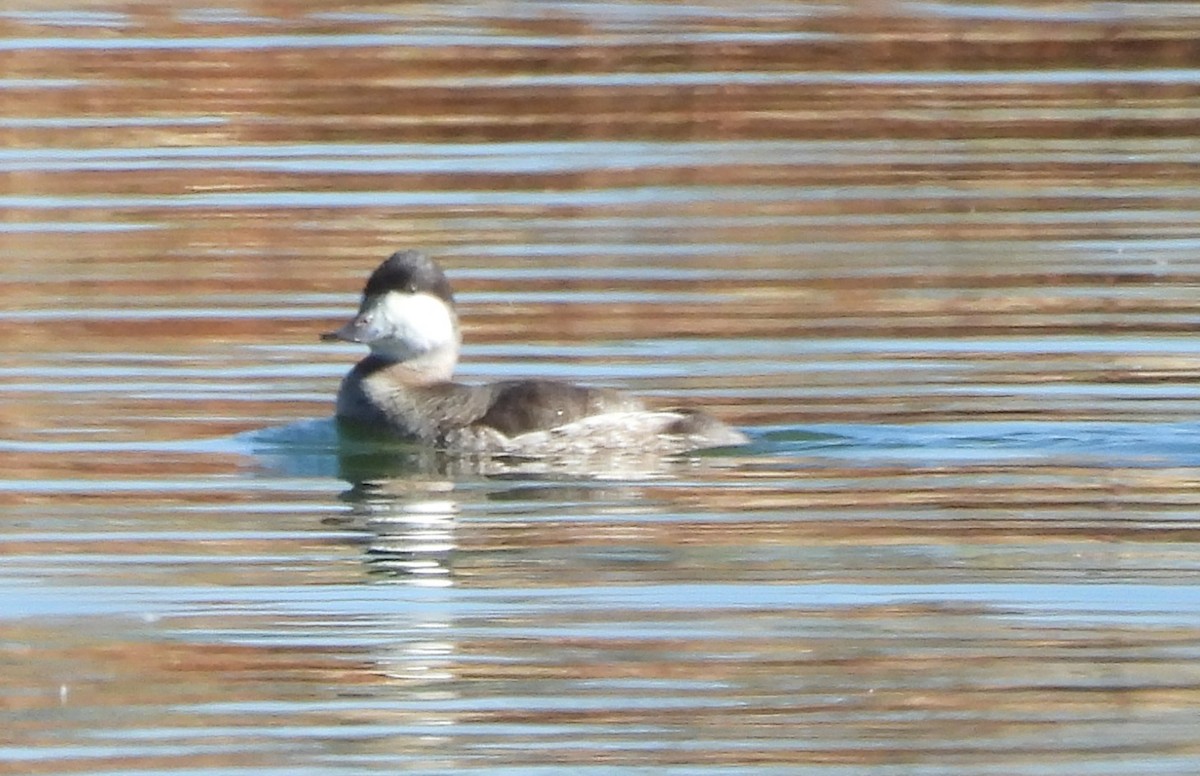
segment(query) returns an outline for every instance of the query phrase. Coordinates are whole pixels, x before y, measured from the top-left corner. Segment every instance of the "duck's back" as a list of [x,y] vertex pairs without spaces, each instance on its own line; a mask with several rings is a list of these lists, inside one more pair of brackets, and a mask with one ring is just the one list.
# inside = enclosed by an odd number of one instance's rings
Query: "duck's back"
[[488,411],[469,427],[449,435],[453,445],[465,448],[499,450],[524,455],[567,455],[588,454],[603,450],[623,450],[636,453],[671,454],[704,447],[745,444],[748,440],[741,432],[728,426],[702,410],[690,408],[650,409],[640,398],[612,389],[586,387],[546,380],[527,380],[496,384]]
[[520,380],[496,383],[488,387],[492,392],[487,410],[476,422],[494,429],[511,438],[530,432],[547,430],[582,420],[588,417],[616,412],[630,412],[644,410],[646,406],[640,399],[613,389],[580,386],[551,380]]

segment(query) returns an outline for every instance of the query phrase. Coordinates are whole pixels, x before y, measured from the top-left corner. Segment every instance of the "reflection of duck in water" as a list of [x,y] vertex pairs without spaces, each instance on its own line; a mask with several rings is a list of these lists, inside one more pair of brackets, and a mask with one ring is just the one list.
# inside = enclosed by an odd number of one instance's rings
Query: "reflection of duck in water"
[[458,358],[461,339],[451,287],[438,265],[418,251],[396,252],[375,270],[366,283],[357,315],[339,329],[321,338],[368,344],[371,353],[356,365],[342,381],[337,399],[337,417],[350,426],[400,439],[425,443],[453,452],[513,454],[522,456],[569,455],[620,449],[667,454],[708,447],[745,444],[747,437],[701,410],[687,408],[651,409],[639,398],[612,389],[585,387],[548,380],[517,380],[470,386],[450,381]]

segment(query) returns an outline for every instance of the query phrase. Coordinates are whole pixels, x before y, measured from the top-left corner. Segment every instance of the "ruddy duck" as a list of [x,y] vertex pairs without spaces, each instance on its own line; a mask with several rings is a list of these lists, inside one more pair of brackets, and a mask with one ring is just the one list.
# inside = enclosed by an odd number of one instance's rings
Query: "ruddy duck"
[[700,410],[687,408],[652,409],[639,398],[613,389],[580,386],[542,379],[504,381],[482,385],[466,385],[450,381],[459,356],[461,337],[451,288],[439,265],[420,252],[411,250],[394,253],[371,274],[364,288],[357,315],[338,330],[321,335],[324,341],[338,340],[369,345],[370,353],[344,377],[337,396],[336,415],[341,421],[367,431],[431,445],[453,452],[544,456],[626,448],[669,454],[702,448],[748,443],[747,436]]

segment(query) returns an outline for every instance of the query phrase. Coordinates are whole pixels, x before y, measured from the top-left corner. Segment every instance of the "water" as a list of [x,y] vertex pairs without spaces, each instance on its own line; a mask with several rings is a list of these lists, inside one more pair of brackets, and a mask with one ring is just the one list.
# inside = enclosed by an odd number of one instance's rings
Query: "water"
[[[1183,4],[691,4],[225,5],[221,6],[9,5],[0,16],[1,247],[0,366],[0,773],[432,773],[1075,774],[1196,773],[1200,691],[1196,468],[1200,458],[1197,228],[1194,41],[1200,19]],[[316,338],[353,310],[364,276],[393,249],[424,247],[449,269],[465,325],[464,380],[543,375],[701,403],[752,435],[749,447],[636,465],[530,467],[340,444],[329,416],[338,379],[360,353]]]

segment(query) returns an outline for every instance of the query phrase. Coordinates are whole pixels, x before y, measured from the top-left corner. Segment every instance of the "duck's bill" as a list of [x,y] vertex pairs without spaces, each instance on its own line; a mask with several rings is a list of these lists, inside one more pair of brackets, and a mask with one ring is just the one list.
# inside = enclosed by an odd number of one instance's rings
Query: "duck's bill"
[[338,329],[320,334],[320,340],[324,342],[344,341],[345,342],[361,342],[360,326],[357,317],[349,321]]

